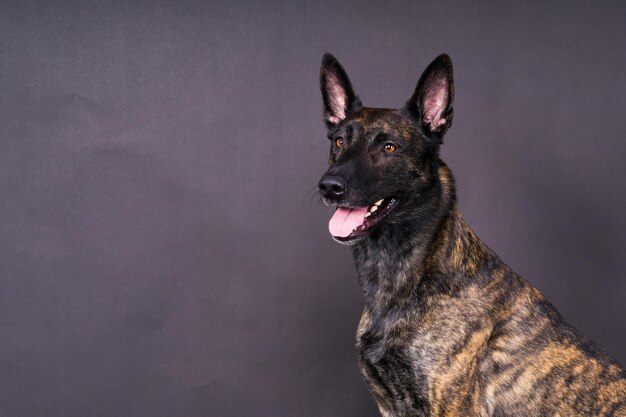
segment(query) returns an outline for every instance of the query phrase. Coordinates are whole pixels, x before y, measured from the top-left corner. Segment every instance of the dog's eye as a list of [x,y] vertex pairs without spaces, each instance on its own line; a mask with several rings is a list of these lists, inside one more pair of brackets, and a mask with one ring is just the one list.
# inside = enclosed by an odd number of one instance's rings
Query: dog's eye
[[391,153],[395,151],[396,150],[396,146],[394,144],[390,143],[386,143],[383,147],[383,151],[387,153]]
[[343,147],[344,143],[344,141],[342,137],[339,137],[335,139],[335,144],[337,148],[339,148]]

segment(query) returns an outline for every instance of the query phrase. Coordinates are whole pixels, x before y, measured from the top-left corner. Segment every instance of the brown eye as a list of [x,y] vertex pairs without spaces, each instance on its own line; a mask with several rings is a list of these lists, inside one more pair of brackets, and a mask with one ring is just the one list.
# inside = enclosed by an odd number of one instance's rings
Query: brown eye
[[384,152],[389,153],[391,153],[395,151],[396,150],[396,146],[394,144],[390,143],[386,143],[383,147]]
[[337,148],[339,148],[343,147],[344,143],[344,141],[342,137],[339,137],[335,139],[335,144]]

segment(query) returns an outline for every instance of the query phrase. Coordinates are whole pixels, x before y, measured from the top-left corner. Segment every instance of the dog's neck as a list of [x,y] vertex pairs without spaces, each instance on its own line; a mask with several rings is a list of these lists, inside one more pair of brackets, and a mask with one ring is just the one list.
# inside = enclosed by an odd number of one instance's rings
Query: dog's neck
[[440,293],[449,293],[469,284],[476,271],[487,263],[500,262],[497,258],[477,237],[464,221],[457,208],[453,176],[447,166],[441,161],[437,168],[439,175],[427,190],[420,195],[414,206],[406,208],[401,217],[403,221],[390,223],[378,234],[354,245],[353,253],[359,277],[364,293],[366,308],[375,314],[393,310],[406,308],[408,304],[418,307],[430,297]]

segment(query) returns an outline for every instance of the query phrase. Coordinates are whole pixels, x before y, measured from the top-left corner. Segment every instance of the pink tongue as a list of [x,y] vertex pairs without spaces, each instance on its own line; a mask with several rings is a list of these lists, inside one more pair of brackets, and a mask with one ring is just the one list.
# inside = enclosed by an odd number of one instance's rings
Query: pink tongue
[[351,209],[339,207],[329,221],[329,230],[332,235],[336,237],[347,237],[355,228],[363,223],[368,207],[362,208]]

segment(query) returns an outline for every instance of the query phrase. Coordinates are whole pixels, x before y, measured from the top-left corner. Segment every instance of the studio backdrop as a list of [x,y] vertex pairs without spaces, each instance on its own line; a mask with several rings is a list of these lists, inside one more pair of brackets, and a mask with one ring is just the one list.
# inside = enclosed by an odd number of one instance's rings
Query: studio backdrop
[[328,50],[339,57],[365,105],[399,108],[409,98],[424,67],[443,51],[451,55],[455,71],[455,118],[441,152],[456,177],[461,211],[472,228],[507,264],[538,287],[572,324],[626,365],[626,162],[626,2],[614,2],[276,1],[197,1],[0,1],[0,416],[13,417],[195,417],[378,416],[376,406],[359,375],[354,342],[362,301],[350,250],[333,242],[326,228],[331,211],[320,203],[316,183],[326,168],[329,142],[325,136],[318,79],[321,56]]

